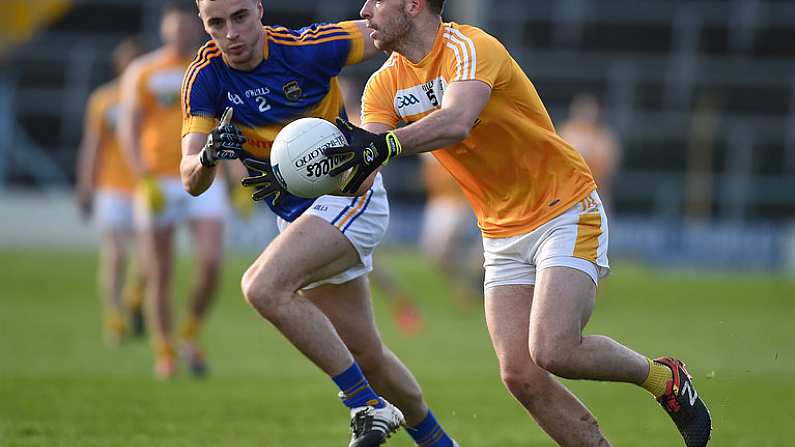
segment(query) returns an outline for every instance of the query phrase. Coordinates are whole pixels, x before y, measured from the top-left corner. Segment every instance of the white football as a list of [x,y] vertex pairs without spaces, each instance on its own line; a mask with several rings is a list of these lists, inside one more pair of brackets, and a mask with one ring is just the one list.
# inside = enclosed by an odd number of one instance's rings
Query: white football
[[319,118],[301,118],[290,123],[280,130],[274,141],[271,151],[270,160],[275,176],[291,194],[306,198],[314,198],[337,191],[346,176],[346,172],[332,177],[329,171],[341,163],[343,157],[338,156],[329,158],[322,153],[325,148],[347,145],[345,137],[334,124]]

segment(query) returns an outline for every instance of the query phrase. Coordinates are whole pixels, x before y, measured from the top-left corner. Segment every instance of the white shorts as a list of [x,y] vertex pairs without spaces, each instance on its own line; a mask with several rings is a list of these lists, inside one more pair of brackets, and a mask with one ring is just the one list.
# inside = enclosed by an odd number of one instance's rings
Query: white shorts
[[507,285],[535,285],[537,272],[549,267],[558,266],[568,267],[586,272],[595,283],[610,272],[607,255],[608,241],[608,227],[607,220],[600,198],[594,190],[590,195],[560,215],[529,233],[506,238],[483,238],[485,275],[484,288]]
[[[349,239],[359,255],[360,262],[347,270],[332,277],[307,285],[304,289],[310,289],[326,284],[342,284],[369,273],[373,270],[373,252],[383,238],[389,223],[389,206],[386,192],[380,174],[377,174],[373,185],[367,193],[359,197],[321,196],[303,213],[320,217],[336,227]],[[280,232],[284,231],[290,223],[282,218],[277,218],[277,222]]]
[[162,210],[156,214],[152,214],[146,205],[140,197],[136,198],[135,209],[136,225],[140,228],[158,228],[178,225],[190,220],[199,219],[213,219],[224,220],[228,211],[228,199],[223,179],[217,177],[214,182],[204,193],[197,197],[192,196],[186,192],[180,179],[171,177],[159,177],[158,181],[165,200],[165,204]]
[[94,213],[98,229],[102,232],[130,232],[134,230],[133,207],[133,197],[131,194],[108,189],[99,189],[94,196]]
[[456,253],[451,244],[460,242],[462,233],[469,226],[475,226],[475,221],[471,209],[467,203],[454,199],[435,199],[428,202],[425,207],[423,216],[422,231],[420,237],[420,247],[424,255],[439,260],[446,256],[450,256]]

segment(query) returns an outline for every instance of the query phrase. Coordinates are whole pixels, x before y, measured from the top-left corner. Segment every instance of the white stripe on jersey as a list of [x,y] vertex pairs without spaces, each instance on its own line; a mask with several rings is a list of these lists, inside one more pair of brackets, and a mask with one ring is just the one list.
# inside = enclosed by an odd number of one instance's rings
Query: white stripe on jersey
[[[457,67],[456,80],[460,80],[462,75],[462,65],[463,65],[459,51],[459,49],[452,43],[448,42],[447,41],[446,46],[452,49],[455,55],[457,62]],[[444,35],[447,36],[447,34]]]
[[466,43],[466,47],[470,50],[469,54],[470,60],[470,71],[468,74],[468,79],[475,79],[476,71],[477,60],[476,49],[473,41],[468,37],[462,33],[460,31],[449,26],[446,26],[446,35],[454,35],[459,38]]

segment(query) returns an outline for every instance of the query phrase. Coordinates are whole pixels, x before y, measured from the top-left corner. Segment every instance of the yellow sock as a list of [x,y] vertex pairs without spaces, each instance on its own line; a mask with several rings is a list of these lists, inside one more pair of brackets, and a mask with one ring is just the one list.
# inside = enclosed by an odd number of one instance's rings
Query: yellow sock
[[182,328],[180,333],[182,338],[186,340],[194,340],[198,334],[200,323],[200,319],[194,315],[190,315],[183,323]]
[[666,392],[667,383],[673,379],[673,374],[670,368],[664,365],[647,358],[649,365],[649,375],[641,386],[652,394],[656,398],[661,396]]
[[154,348],[155,354],[157,358],[171,358],[175,357],[175,351],[173,345],[171,341],[165,338],[161,337],[155,337]]

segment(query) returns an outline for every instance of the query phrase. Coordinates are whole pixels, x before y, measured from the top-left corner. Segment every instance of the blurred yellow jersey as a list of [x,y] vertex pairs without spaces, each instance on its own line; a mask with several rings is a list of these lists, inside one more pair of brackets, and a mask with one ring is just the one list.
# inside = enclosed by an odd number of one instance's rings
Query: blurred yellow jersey
[[445,91],[451,82],[474,80],[482,81],[491,87],[491,97],[466,139],[460,143],[432,152],[458,182],[473,208],[484,236],[493,238],[513,236],[531,231],[569,208],[587,196],[596,186],[589,170],[579,153],[556,134],[550,118],[533,85],[505,48],[494,38],[478,28],[454,23],[442,23],[431,52],[416,65],[397,53],[392,54],[383,67],[372,75],[365,89],[363,100],[363,124],[379,123],[394,127],[401,121],[412,123],[440,108]]
[[116,134],[120,105],[120,91],[118,83],[114,82],[97,88],[90,97],[87,110],[87,126],[99,136],[98,166],[97,170],[96,187],[100,189],[111,189],[119,192],[132,193],[134,187],[135,179],[126,159],[121,150]]
[[181,88],[184,74],[191,60],[163,50],[159,50],[140,59],[139,74],[135,87],[138,103],[142,112],[140,144],[144,166],[147,172],[158,175],[180,177],[182,115],[181,108]]
[[462,193],[461,189],[455,180],[445,168],[433,157],[429,154],[422,154],[422,176],[425,186],[428,201],[443,200],[461,201],[465,204],[466,200]]

